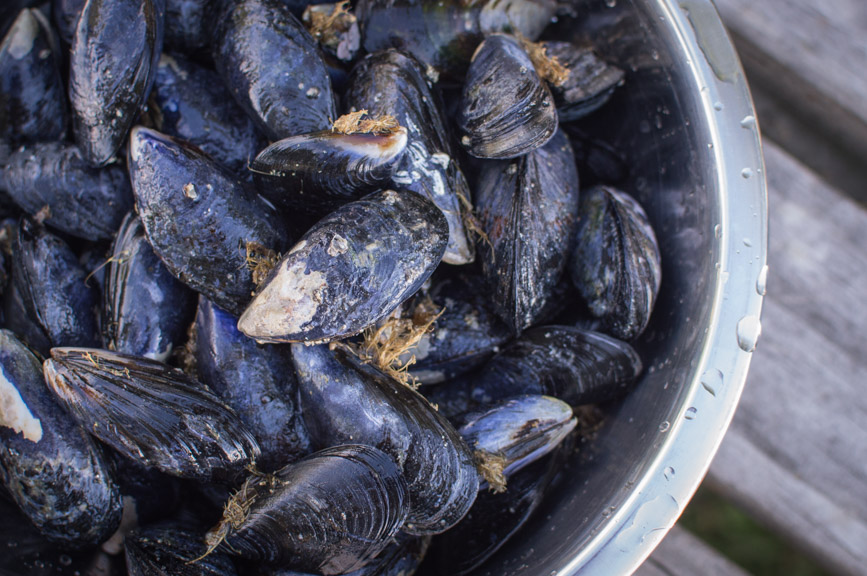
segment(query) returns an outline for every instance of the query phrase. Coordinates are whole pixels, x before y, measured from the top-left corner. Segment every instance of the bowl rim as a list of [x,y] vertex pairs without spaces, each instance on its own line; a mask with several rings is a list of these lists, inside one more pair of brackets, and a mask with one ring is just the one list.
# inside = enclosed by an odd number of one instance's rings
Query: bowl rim
[[700,357],[689,379],[683,401],[668,423],[667,435],[641,480],[637,482],[629,498],[610,516],[591,542],[555,572],[561,576],[631,574],[643,563],[675,523],[703,479],[721,443],[741,397],[753,351],[761,330],[760,318],[767,274],[767,187],[760,134],[752,98],[737,54],[712,0],[656,0],[651,8],[665,21],[687,57],[684,70],[700,97],[700,107],[707,124],[708,146],[714,159],[716,179],[708,183],[709,194],[715,194],[721,210],[714,231],[715,250],[718,257],[713,285],[711,320],[702,339]]

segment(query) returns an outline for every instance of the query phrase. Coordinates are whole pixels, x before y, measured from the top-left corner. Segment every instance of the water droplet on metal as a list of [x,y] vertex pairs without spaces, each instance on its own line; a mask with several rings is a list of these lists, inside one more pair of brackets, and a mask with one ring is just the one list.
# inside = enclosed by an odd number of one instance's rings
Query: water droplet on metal
[[743,241],[744,246],[748,247],[752,247],[752,241],[748,238],[744,238]]
[[746,179],[748,179],[753,176],[753,171],[752,169],[747,167],[748,168],[744,168],[741,172],[741,176]]
[[736,329],[737,339],[739,347],[746,352],[751,352],[755,350],[758,339],[761,333],[761,325],[760,320],[757,316],[749,315],[742,318],[738,323]]
[[767,291],[767,282],[768,266],[764,265],[760,271],[756,283],[756,289],[757,293],[761,296],[765,296]]
[[716,391],[722,387],[724,375],[719,369],[712,368],[705,371],[701,376],[700,381],[704,389],[709,392],[712,396],[716,396]]
[[716,224],[714,227],[714,235],[716,239],[720,239],[722,235],[722,229],[720,224]]
[[669,430],[671,425],[669,421],[664,421],[660,424],[659,429],[660,434],[661,433],[665,433]]
[[689,407],[686,411],[683,417],[687,420],[693,420],[695,417],[697,413],[697,409],[694,407]]
[[664,471],[664,476],[666,480],[670,480],[674,475],[675,474],[675,470],[673,467],[669,466]]
[[755,117],[751,115],[747,115],[741,120],[740,124],[742,128],[746,129],[750,129],[755,126],[756,122]]
[[723,104],[720,102],[718,101],[714,103],[713,106],[716,111],[720,111],[723,110]]

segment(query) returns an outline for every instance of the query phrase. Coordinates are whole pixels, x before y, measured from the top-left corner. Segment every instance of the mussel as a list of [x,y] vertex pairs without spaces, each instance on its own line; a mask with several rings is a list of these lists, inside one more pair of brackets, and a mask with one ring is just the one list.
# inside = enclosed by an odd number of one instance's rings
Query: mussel
[[14,501],[46,538],[73,548],[100,543],[117,528],[121,518],[121,497],[108,464],[94,441],[67,414],[44,385],[40,360],[8,330],[0,330],[0,462],[0,479]]
[[344,204],[387,186],[407,144],[407,130],[399,125],[392,117],[363,119],[344,116],[336,122],[333,129],[289,137],[272,144],[260,152],[250,164],[261,194],[288,214],[301,212],[318,219]]
[[317,452],[272,474],[251,476],[229,502],[223,519],[208,535],[214,545],[224,540],[226,549],[234,554],[276,566],[287,566],[327,576],[346,573],[359,568],[386,547],[401,527],[407,515],[409,500],[406,484],[392,458],[382,451],[371,446],[348,444]]
[[448,230],[444,217],[433,203],[413,192],[385,190],[345,205],[322,220],[306,233],[275,267],[237,323],[241,332],[261,342],[328,341],[353,335],[386,316],[417,290],[439,264],[446,246]]
[[22,144],[39,141],[48,141],[62,138],[66,130],[67,119],[65,93],[60,73],[61,61],[56,39],[50,25],[39,10],[25,8],[20,12],[0,45],[0,166],[11,150]]
[[135,530],[125,537],[124,547],[129,576],[236,576],[237,572],[230,558],[221,552],[213,552],[202,557],[207,550],[201,535],[189,532],[173,526],[164,527],[160,526]]
[[550,87],[557,107],[559,121],[564,122],[574,121],[591,113],[607,102],[616,88],[623,83],[625,73],[616,66],[610,65],[596,55],[595,51],[590,47],[576,45],[568,42],[547,41],[539,43],[547,58],[554,58],[567,72],[562,82],[551,83]]
[[192,291],[173,277],[154,253],[145,236],[144,228],[139,217],[130,212],[125,219],[117,233],[109,264],[104,294],[102,327],[103,341],[107,349],[163,361],[167,360],[175,345],[182,340],[193,314],[195,299]]
[[475,157],[499,159],[518,157],[538,148],[550,140],[557,130],[558,118],[553,97],[547,85],[538,74],[533,62],[517,38],[503,34],[495,34],[487,37],[474,54],[463,88],[462,103],[457,120],[461,135],[461,144]]
[[243,0],[230,4],[219,18],[213,45],[213,59],[218,71],[237,101],[270,139],[277,140],[298,134],[327,129],[337,116],[329,77],[315,41],[286,5],[278,0]]
[[289,346],[259,345],[238,331],[236,317],[220,309],[204,297],[200,297],[195,325],[196,361],[198,377],[232,407],[260,444],[262,454],[256,465],[263,471],[274,471],[310,452],[310,440],[300,413],[297,384]]
[[51,346],[81,345],[88,346],[99,346],[100,340],[96,313],[99,306],[99,295],[95,286],[85,283],[86,275],[72,250],[63,240],[47,231],[44,227],[24,217],[19,224],[13,248],[13,278],[27,314],[34,323],[38,325]]
[[45,142],[25,146],[11,154],[2,173],[0,184],[20,208],[30,215],[40,215],[48,226],[74,236],[90,240],[102,240],[112,238],[125,215],[133,207],[133,197],[126,171],[120,165],[112,165],[101,168],[93,168],[86,162],[77,146],[61,142]]
[[577,232],[577,243],[570,262],[572,280],[586,301],[592,314],[601,319],[604,331],[622,340],[631,340],[641,333],[648,324],[661,283],[661,266],[660,253],[655,234],[644,211],[638,202],[624,192],[608,186],[598,186],[585,192],[581,201],[579,226]]
[[259,457],[260,450],[254,438],[231,409],[226,406],[205,386],[188,378],[183,372],[156,361],[102,350],[81,348],[53,348],[43,368],[46,383],[74,418],[94,436],[129,458],[172,475],[204,481],[233,481]]
[[361,442],[373,445],[387,452],[395,459],[408,483],[411,507],[404,530],[412,534],[429,534],[442,532],[458,522],[471,506],[478,490],[479,480],[469,448],[454,429],[422,396],[371,367],[361,364],[343,350],[330,350],[325,345],[308,347],[296,343],[293,347],[293,357],[298,375],[303,413],[313,440],[318,446],[331,446],[351,442]]
[[146,101],[154,79],[154,71],[162,48],[165,0],[89,0],[85,5],[79,18],[72,45],[69,88],[75,139],[86,161],[95,166],[106,165],[120,148]]
[[476,190],[475,203],[488,241],[479,244],[484,276],[494,292],[493,300],[498,313],[516,335],[535,322],[566,265],[572,237],[576,229],[579,197],[577,173],[571,148],[562,130],[545,146],[512,161],[485,162],[482,166]]
[[289,234],[284,223],[275,210],[251,189],[213,161],[197,148],[149,129],[137,127],[131,132],[128,165],[138,213],[144,225],[147,236],[155,252],[174,276],[224,309],[239,315],[249,301],[255,287],[251,271],[248,267],[248,247],[251,243],[280,253],[289,243]]

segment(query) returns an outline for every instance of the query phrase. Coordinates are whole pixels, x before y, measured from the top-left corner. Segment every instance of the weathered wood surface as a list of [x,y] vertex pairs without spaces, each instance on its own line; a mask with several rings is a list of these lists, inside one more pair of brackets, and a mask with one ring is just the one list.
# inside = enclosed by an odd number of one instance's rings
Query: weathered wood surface
[[635,572],[635,576],[746,576],[745,572],[684,529],[675,526],[666,536],[648,560]]
[[819,2],[812,0],[715,0],[718,9],[733,38],[751,86],[758,114],[764,134],[783,144],[790,153],[804,162],[834,186],[867,203],[867,87],[867,3],[863,0],[830,0]]
[[867,210],[832,188],[774,144],[766,141],[764,147],[769,193],[769,287],[762,315],[763,333],[753,359],[745,390],[735,417],[708,474],[706,483],[836,574],[864,574],[867,559],[867,365]]
[[762,316],[763,334],[751,366],[747,383],[737,414],[710,471],[708,481],[726,495],[838,574],[864,574],[867,554],[867,340],[867,211],[817,178],[776,146],[765,142],[765,153],[769,190],[769,290]]

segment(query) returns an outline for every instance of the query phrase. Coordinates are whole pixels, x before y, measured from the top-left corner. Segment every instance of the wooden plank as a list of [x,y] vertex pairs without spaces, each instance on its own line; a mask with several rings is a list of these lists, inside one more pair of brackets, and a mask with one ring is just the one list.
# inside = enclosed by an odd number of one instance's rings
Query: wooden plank
[[777,147],[766,142],[765,152],[770,204],[769,289],[763,313],[763,334],[753,359],[747,384],[733,424],[710,470],[708,480],[716,488],[834,572],[861,575],[867,562],[867,410],[865,346],[867,339],[867,211],[827,185]]
[[863,184],[867,171],[867,76],[864,71],[867,64],[867,3],[862,0],[830,0],[822,3],[808,0],[715,0],[717,7],[735,42],[751,85],[763,133],[778,142],[830,182],[863,202],[867,202],[867,189]]
[[635,576],[747,576],[743,570],[684,529],[675,526],[666,536],[647,561],[635,572]]

